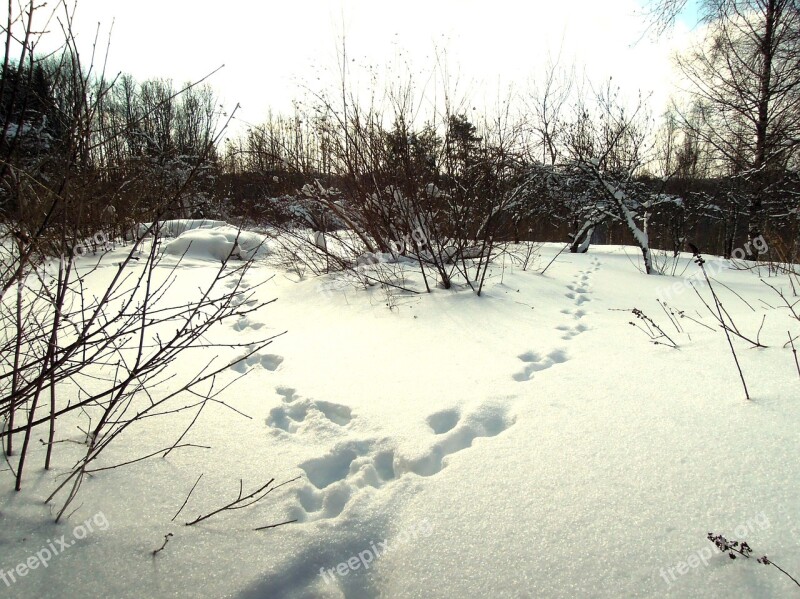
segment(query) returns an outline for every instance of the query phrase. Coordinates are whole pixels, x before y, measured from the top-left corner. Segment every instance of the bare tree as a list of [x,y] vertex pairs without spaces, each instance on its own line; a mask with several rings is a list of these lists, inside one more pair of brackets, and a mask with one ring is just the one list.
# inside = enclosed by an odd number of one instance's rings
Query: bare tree
[[[750,242],[759,237],[765,220],[763,190],[781,176],[795,155],[800,139],[800,7],[795,0],[703,0],[700,4],[702,22],[707,34],[697,46],[678,58],[678,64],[689,83],[703,118],[695,130],[715,151],[720,169],[728,174],[749,173],[748,230]],[[687,4],[686,0],[655,0],[651,3],[652,15],[659,31],[665,30]]]
[[530,126],[535,136],[530,145],[540,150],[531,157],[543,164],[555,164],[561,155],[565,122],[565,112],[575,87],[575,77],[574,68],[567,69],[560,66],[560,57],[554,61],[549,60],[545,67],[543,80],[536,85],[529,98],[524,99],[525,106],[532,119]]

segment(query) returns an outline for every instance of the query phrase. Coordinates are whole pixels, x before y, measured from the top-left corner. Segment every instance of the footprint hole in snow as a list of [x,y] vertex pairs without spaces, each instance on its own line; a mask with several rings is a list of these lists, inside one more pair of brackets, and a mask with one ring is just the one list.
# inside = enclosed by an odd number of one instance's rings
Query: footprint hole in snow
[[446,433],[453,429],[458,424],[459,418],[459,414],[457,410],[444,410],[428,416],[427,421],[428,424],[434,433],[438,435]]
[[393,480],[396,476],[394,468],[394,453],[391,451],[379,452],[375,457],[374,463],[375,469],[379,477],[384,481],[388,481]]
[[539,354],[533,351],[529,351],[519,355],[517,358],[523,362],[537,362],[541,359]]
[[319,489],[323,489],[333,484],[346,478],[349,473],[352,462],[356,459],[357,455],[355,451],[351,449],[342,449],[321,458],[316,458],[300,464],[300,468],[305,471],[308,479],[313,485]]
[[314,405],[327,419],[336,424],[342,426],[349,424],[352,419],[352,413],[350,408],[346,406],[324,401],[315,401]]
[[281,364],[285,359],[281,356],[271,354],[261,355],[259,360],[262,367],[267,370],[271,371],[275,371]]
[[296,389],[282,386],[278,386],[275,390],[278,395],[282,397],[284,402],[289,403],[297,399],[296,393]]

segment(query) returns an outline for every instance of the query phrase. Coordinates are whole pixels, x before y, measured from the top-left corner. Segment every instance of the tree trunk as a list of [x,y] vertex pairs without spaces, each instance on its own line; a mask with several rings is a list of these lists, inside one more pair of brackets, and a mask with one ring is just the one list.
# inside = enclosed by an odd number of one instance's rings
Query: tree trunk
[[[766,181],[766,171],[768,166],[767,143],[769,117],[774,50],[775,27],[777,14],[776,7],[778,0],[767,0],[765,11],[764,33],[760,45],[760,51],[762,62],[759,80],[758,115],[756,126],[756,145],[753,166],[756,173],[756,181]],[[757,255],[753,251],[754,245],[753,241],[761,236],[761,224],[763,220],[763,207],[761,195],[762,185],[757,185],[750,200],[748,215],[749,219],[748,228],[747,260],[753,261],[757,259]]]

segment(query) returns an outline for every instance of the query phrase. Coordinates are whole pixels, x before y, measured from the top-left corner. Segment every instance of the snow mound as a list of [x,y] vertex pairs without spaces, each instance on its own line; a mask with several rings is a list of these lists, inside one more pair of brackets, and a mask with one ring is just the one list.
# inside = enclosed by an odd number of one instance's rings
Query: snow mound
[[[177,237],[186,232],[197,229],[210,229],[228,225],[225,221],[212,220],[208,219],[176,219],[161,222],[161,234],[165,237]],[[139,237],[144,236],[151,226],[151,223],[141,223],[138,226]]]
[[[265,256],[268,252],[266,247],[265,236],[252,232],[240,230],[223,222],[222,226],[195,228],[186,230],[164,246],[164,254],[189,257],[202,260],[223,261],[229,257],[248,261]],[[205,221],[218,223],[221,221]]]

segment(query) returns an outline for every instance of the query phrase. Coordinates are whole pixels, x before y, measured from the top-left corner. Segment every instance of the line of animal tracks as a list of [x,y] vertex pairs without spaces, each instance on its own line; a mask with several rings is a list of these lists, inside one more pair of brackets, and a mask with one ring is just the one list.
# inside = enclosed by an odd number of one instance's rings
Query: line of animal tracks
[[[301,396],[294,387],[278,386],[274,392],[280,403],[270,411],[265,423],[272,434],[290,436],[301,442],[306,435],[313,435],[314,442],[324,439],[329,441],[329,448],[322,455],[297,464],[306,476],[295,492],[297,503],[291,510],[290,516],[302,523],[335,518],[342,513],[359,490],[369,487],[377,489],[393,484],[404,476],[432,477],[445,469],[446,459],[472,446],[474,439],[495,437],[513,425],[516,418],[511,412],[511,400],[521,397],[513,395],[502,400],[488,399],[467,412],[458,407],[443,407],[424,418],[430,434],[429,444],[413,457],[405,456],[391,438],[358,438],[353,429],[354,424],[361,416],[346,405]],[[529,383],[549,369],[570,360],[568,346],[578,336],[591,328],[586,324],[587,306],[592,300],[592,276],[600,267],[598,259],[593,258],[588,267],[578,273],[568,286],[564,294],[571,305],[560,311],[564,318],[555,328],[566,345],[548,350],[527,350],[516,356],[521,368],[511,376],[517,383]],[[259,366],[274,371],[283,359],[278,356],[252,356],[243,367]]]

